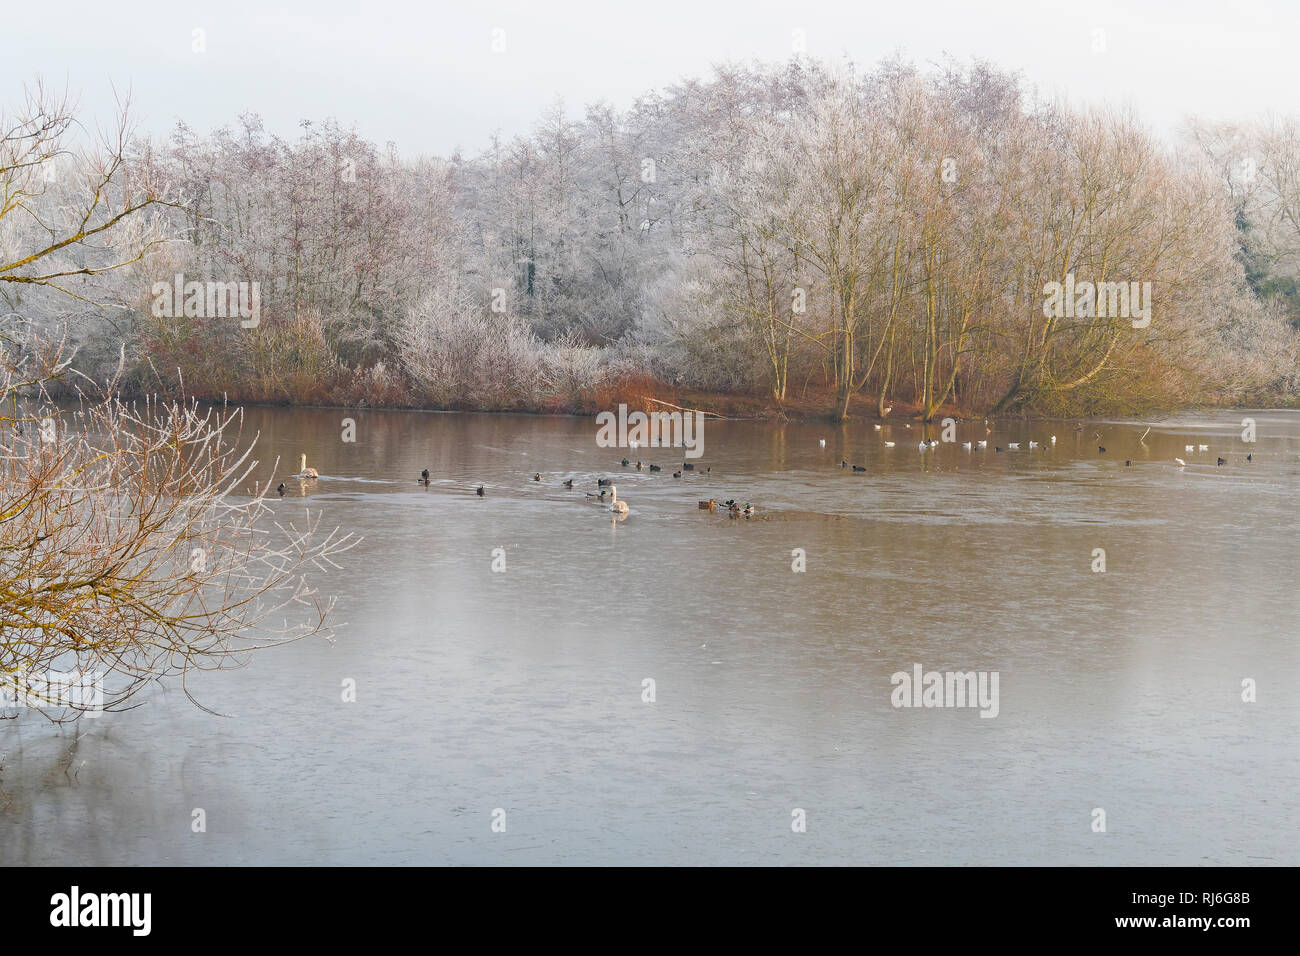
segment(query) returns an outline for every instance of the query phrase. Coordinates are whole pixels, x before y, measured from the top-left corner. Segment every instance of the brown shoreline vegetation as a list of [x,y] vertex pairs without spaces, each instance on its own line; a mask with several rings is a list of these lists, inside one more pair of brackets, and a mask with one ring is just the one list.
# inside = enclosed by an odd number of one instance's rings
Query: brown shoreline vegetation
[[[227,395],[207,396],[206,401],[266,407],[361,409],[588,417],[626,405],[629,412],[698,411],[711,418],[734,421],[812,423],[911,423],[924,421],[921,406],[895,399],[888,415],[880,417],[873,396],[855,395],[842,419],[827,409],[834,403],[834,388],[825,382],[779,402],[764,393],[713,392],[670,385],[646,375],[635,375],[565,398],[555,397],[538,403],[484,408],[457,402],[439,407],[403,400],[399,393],[382,402],[361,401],[346,405],[326,396],[318,401],[263,400]],[[936,409],[930,421],[937,422],[950,417],[956,420],[1074,420],[1105,416],[1152,417],[1194,408],[1214,410],[1300,407],[1300,400],[1287,403],[1257,404],[1245,401],[1226,404],[1151,407],[1129,410],[1109,408],[1083,414],[1040,415],[1027,412],[995,415],[951,402]]]
[[[349,409],[364,408],[445,412],[522,414],[587,417],[625,405],[629,411],[655,412],[670,411],[697,411],[716,419],[743,421],[812,423],[840,420],[847,422],[909,422],[921,419],[919,406],[896,401],[886,418],[878,416],[873,399],[859,395],[841,420],[828,409],[834,399],[834,389],[826,385],[808,389],[806,394],[779,402],[763,394],[706,391],[673,386],[642,375],[630,377],[574,396],[513,407],[478,408],[462,404],[436,407],[396,400],[378,404],[367,403],[344,405],[329,401],[305,402],[236,400],[230,396],[208,397],[207,401],[221,401],[254,406],[332,408]],[[936,421],[949,416],[960,420],[979,417],[975,411],[949,404],[941,407],[934,416]]]

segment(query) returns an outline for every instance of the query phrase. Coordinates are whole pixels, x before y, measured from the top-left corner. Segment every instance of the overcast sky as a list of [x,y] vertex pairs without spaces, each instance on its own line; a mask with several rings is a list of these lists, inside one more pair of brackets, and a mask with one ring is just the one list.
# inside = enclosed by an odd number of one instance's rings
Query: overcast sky
[[[543,109],[560,97],[575,117],[585,104],[602,99],[625,108],[637,94],[708,72],[713,63],[729,60],[785,60],[801,30],[809,56],[871,64],[897,51],[921,63],[977,56],[1020,71],[1043,92],[1079,104],[1100,101],[1132,105],[1160,134],[1169,134],[1188,112],[1218,118],[1300,111],[1300,3],[1295,0],[1156,0],[1127,3],[1086,0],[853,0],[770,3],[763,0],[534,0],[530,2],[372,2],[327,0],[299,3],[151,0],[110,4],[67,0],[4,0],[4,103],[37,75],[76,93],[89,118],[111,116],[112,85],[131,90],[139,126],[162,133],[180,117],[204,133],[246,111],[260,112],[273,132],[292,135],[299,119],[334,117],[377,142],[394,141],[404,154],[481,151],[493,130],[508,136],[528,131]],[[505,52],[493,52],[495,30],[504,31]],[[195,52],[194,30],[202,30],[206,52]]]

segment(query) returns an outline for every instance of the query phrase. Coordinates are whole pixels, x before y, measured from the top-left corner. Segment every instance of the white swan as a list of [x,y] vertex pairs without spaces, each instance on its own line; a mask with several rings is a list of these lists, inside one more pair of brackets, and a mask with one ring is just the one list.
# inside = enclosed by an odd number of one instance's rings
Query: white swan
[[612,498],[612,505],[611,509],[614,513],[623,514],[628,513],[628,507],[626,501],[619,501],[616,486],[611,486]]
[[1209,451],[1209,445],[1207,444],[1198,444],[1198,451]]
[[826,444],[825,439],[820,439],[819,442],[820,447],[824,448]]
[[926,451],[929,447],[928,443],[922,440],[918,445],[919,451]]
[[875,430],[880,431],[882,426],[879,424],[875,424],[874,427]]
[[891,441],[887,441],[883,443],[885,447],[890,448],[895,447],[895,442]]
[[963,448],[968,451],[972,449],[972,442],[968,441],[962,444]]
[[1051,443],[1054,445],[1057,441],[1056,435],[1052,435],[1050,439]]
[[1185,445],[1185,452],[1195,452],[1195,446],[1190,444]]
[[1008,443],[1008,448],[1013,449],[1020,449],[1020,442],[1014,442],[1012,443]]
[[1183,459],[1179,458],[1175,458],[1174,460],[1177,465],[1181,468],[1186,467],[1186,463]]
[[301,468],[299,473],[293,477],[301,479],[312,479],[320,477],[317,469],[308,467],[306,463],[306,456],[304,452],[301,456]]
[[977,447],[982,448],[986,448],[988,443],[987,440],[981,440],[977,442]]
[[1032,449],[1039,447],[1037,441],[1029,441],[1029,448]]

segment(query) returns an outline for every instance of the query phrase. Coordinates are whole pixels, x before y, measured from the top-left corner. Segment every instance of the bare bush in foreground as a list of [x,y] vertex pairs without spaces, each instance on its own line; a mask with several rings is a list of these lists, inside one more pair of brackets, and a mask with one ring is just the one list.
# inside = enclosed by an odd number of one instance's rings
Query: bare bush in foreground
[[27,697],[26,706],[56,717],[77,716],[90,707],[51,697],[40,681],[50,672],[103,675],[103,708],[122,708],[152,680],[179,676],[183,689],[191,672],[241,664],[247,651],[326,632],[333,602],[308,580],[307,571],[337,569],[335,558],[354,543],[353,535],[320,532],[319,516],[288,519],[265,502],[266,486],[249,493],[250,474],[259,464],[241,433],[242,412],[178,400],[150,400],[138,405],[119,401],[112,388],[84,398],[75,411],[60,410],[49,401],[43,384],[67,366],[56,344],[18,335],[12,326],[4,328],[0,391],[0,555],[0,672],[12,699],[15,689]]

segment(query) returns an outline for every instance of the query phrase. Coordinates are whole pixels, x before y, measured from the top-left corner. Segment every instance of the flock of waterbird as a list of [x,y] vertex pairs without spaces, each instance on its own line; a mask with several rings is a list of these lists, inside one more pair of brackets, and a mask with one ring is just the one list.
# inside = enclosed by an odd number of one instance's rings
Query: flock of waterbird
[[[585,497],[604,505],[608,497],[610,511],[618,515],[629,514],[629,507],[625,499],[620,499],[612,479],[597,477],[596,482],[597,492],[585,492]],[[748,501],[742,506],[733,498],[720,503],[730,517],[752,517],[757,510]],[[317,468],[307,466],[307,457],[304,452],[300,458],[300,471],[290,477],[301,481],[320,478]],[[634,467],[638,471],[646,470],[651,473],[662,472],[662,466],[652,463],[645,465],[640,459],[634,463],[624,457],[619,464],[624,468]],[[672,472],[672,478],[682,478],[684,472],[694,471],[698,474],[711,474],[711,466],[699,471],[694,463],[684,461],[680,470]],[[1029,451],[1050,448],[1057,444],[1057,435],[1050,435],[1046,441],[1028,440],[1027,444]],[[973,440],[960,443],[962,449],[968,452],[988,448],[988,440]],[[1186,455],[1211,451],[1209,444],[1197,443],[1184,445]],[[938,446],[941,442],[931,439],[924,439],[917,443],[918,452],[924,453]],[[716,511],[719,505],[718,500],[712,499],[698,501],[699,510]],[[865,473],[867,468],[842,458],[840,468],[851,468],[853,472]],[[995,453],[1021,449],[1022,442],[1008,442],[1005,447],[994,445]],[[429,486],[431,478],[429,470],[424,468],[416,482]],[[1180,456],[1172,460],[1180,469],[1187,468],[1187,462]],[[560,483],[567,489],[574,489],[574,479],[570,477]],[[485,486],[479,484],[475,489],[476,496],[485,497]],[[1216,466],[1229,464],[1225,458],[1216,455]],[[277,493],[283,497],[287,491],[282,481],[278,486]],[[532,481],[541,483],[543,474],[537,472],[532,475]],[[896,442],[885,440],[882,445],[887,448],[896,447]],[[1098,454],[1107,454],[1106,446],[1098,445]],[[825,448],[827,440],[819,438],[819,447]],[[1246,454],[1245,461],[1253,461],[1253,454]],[[1125,459],[1124,466],[1132,466],[1132,459]],[[882,426],[877,423],[873,428],[878,432],[882,431]],[[992,434],[985,420],[985,433]],[[1077,426],[1076,432],[1083,432],[1083,426]]]
[[[618,516],[630,513],[627,501],[619,498],[617,488],[609,478],[596,478],[597,492],[586,492],[587,499],[594,499],[603,505],[608,497],[610,511]],[[722,503],[732,517],[751,517],[757,510],[747,502],[743,507],[733,499]],[[317,469],[307,466],[305,452],[300,458],[300,471],[291,478],[305,481],[321,477]],[[698,471],[692,462],[683,462],[682,469],[672,473],[674,478],[681,478],[684,471]],[[715,499],[699,502],[698,507],[702,510],[715,511],[718,504]],[[430,469],[424,468],[416,481],[426,486],[431,483]],[[486,497],[485,486],[479,485],[474,489],[477,497]],[[572,489],[575,480],[571,477],[561,482],[563,488]],[[648,472],[662,472],[662,465],[648,464]],[[281,482],[276,489],[279,496],[283,497],[286,493],[286,486]],[[542,479],[541,472],[532,474],[532,481],[540,483]],[[625,457],[621,462],[621,466],[626,468],[633,464]],[[634,468],[639,471],[645,467],[641,461],[636,461]],[[700,474],[711,474],[711,467],[705,467]]]
[[[1027,440],[1028,450],[1048,449],[1055,446],[1058,440],[1056,435],[1052,435],[1044,442],[1033,440]],[[988,448],[989,440],[972,440],[959,443],[962,449],[969,452]],[[941,442],[931,439],[923,439],[917,444],[918,452],[924,453],[938,446]],[[1008,442],[1005,447],[997,445],[993,446],[995,454],[1022,449],[1022,442]],[[1185,453],[1209,452],[1211,446],[1207,444],[1185,444]],[[840,468],[851,468],[853,472],[867,472],[866,468],[843,459],[840,463]],[[1187,468],[1187,463],[1182,457],[1175,457],[1172,462],[1180,468]],[[1227,465],[1228,461],[1220,456],[1216,456],[1216,465],[1221,466]],[[887,448],[896,447],[896,442],[885,440],[882,445]],[[1108,452],[1105,446],[1097,445],[1098,454],[1104,455]],[[1123,462],[1126,467],[1132,466],[1132,459],[1127,459]],[[985,434],[991,434],[991,430],[985,420]],[[882,425],[874,424],[874,430],[878,432],[882,431]],[[1245,461],[1253,461],[1253,454],[1246,454]],[[1084,432],[1083,426],[1076,426],[1076,432]],[[825,448],[825,439],[820,439],[820,446]],[[905,424],[904,428],[911,429],[911,424]],[[1101,437],[1098,432],[1094,437]]]
[[[629,514],[629,507],[625,499],[619,499],[617,487],[610,478],[596,477],[597,492],[584,492],[585,497],[603,506],[608,501],[610,511],[617,515]],[[731,499],[721,503],[731,517],[752,517],[757,510],[748,502],[742,506],[737,501]],[[637,471],[662,472],[662,466],[655,464],[646,464],[641,461],[632,462],[625,457],[620,463],[622,468],[634,467]],[[682,478],[685,471],[694,471],[698,474],[711,474],[711,466],[699,470],[694,463],[684,461],[680,470],[672,472],[672,478]],[[714,499],[697,502],[700,510],[716,511],[719,503]],[[429,469],[424,469],[417,481],[427,486],[430,482]],[[560,482],[564,488],[572,490],[574,486],[574,479],[570,477]],[[476,496],[485,497],[485,489],[482,484],[475,488]],[[538,472],[533,474],[531,480],[540,483],[543,479],[542,474]]]

